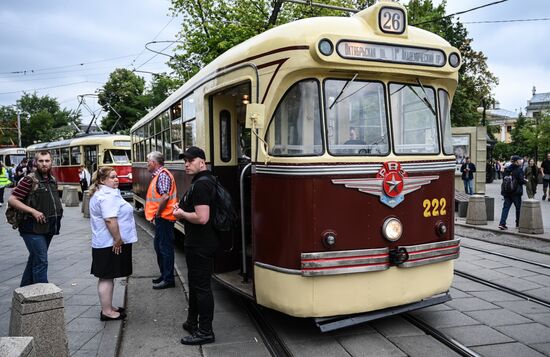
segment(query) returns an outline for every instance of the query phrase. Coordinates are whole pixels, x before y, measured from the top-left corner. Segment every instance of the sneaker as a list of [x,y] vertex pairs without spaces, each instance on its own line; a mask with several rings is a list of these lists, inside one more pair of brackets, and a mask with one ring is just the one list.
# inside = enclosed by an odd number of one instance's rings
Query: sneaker
[[506,225],[501,225],[503,224],[499,225],[499,229],[503,230],[507,230],[508,229]]
[[153,289],[158,290],[170,288],[174,288],[175,286],[175,282],[169,282],[161,281],[160,283],[156,284],[153,285]]
[[157,279],[152,279],[152,283],[155,284],[157,284],[163,281],[162,275],[161,277],[155,278]]

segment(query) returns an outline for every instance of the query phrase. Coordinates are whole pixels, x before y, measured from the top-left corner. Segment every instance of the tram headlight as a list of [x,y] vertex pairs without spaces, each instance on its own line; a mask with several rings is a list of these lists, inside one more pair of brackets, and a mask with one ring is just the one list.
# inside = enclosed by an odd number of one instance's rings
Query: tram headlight
[[129,173],[127,177],[128,177],[129,180],[132,180],[133,176],[132,173]]
[[390,241],[394,242],[401,238],[402,232],[403,232],[403,228],[402,224],[397,218],[393,217],[391,218],[387,218],[382,227],[382,232],[385,238]]
[[456,53],[454,52],[449,55],[449,64],[453,67],[455,68],[459,66],[460,64],[460,56]]
[[319,47],[318,45],[319,50],[323,55],[328,56],[332,54],[334,49],[334,47],[331,41],[327,39],[322,39],[319,43]]

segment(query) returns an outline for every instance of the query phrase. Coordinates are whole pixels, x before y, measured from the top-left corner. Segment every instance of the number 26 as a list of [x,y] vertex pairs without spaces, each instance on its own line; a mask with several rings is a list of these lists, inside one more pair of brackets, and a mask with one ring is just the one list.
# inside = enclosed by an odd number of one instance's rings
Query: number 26
[[426,217],[438,216],[442,215],[446,215],[446,199],[444,198],[440,198],[439,200],[435,198],[433,199],[425,199],[423,202],[424,211],[423,216]]

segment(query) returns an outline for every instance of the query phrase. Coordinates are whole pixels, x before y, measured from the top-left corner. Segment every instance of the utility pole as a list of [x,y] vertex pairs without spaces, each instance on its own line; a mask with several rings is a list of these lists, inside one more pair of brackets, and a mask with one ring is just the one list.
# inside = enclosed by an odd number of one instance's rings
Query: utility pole
[[17,113],[17,121],[18,139],[18,147],[22,147],[21,136],[21,124],[20,120],[21,110],[18,110]]

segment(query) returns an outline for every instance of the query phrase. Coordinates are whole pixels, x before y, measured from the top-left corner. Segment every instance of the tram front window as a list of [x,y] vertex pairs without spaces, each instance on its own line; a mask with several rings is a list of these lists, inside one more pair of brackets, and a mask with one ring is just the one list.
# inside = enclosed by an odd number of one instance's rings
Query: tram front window
[[439,146],[437,122],[435,107],[435,94],[434,89],[419,85],[398,84],[392,83],[389,88],[390,92],[390,104],[393,123],[393,127],[394,149],[396,154],[437,154],[440,150]]
[[326,80],[324,84],[325,96],[325,106],[328,130],[328,147],[331,154],[336,156],[363,155],[386,155],[389,151],[388,141],[387,120],[385,106],[384,85],[378,82],[350,80]]
[[130,163],[130,150],[107,150],[105,153],[104,159],[104,163],[107,164],[125,164]]

